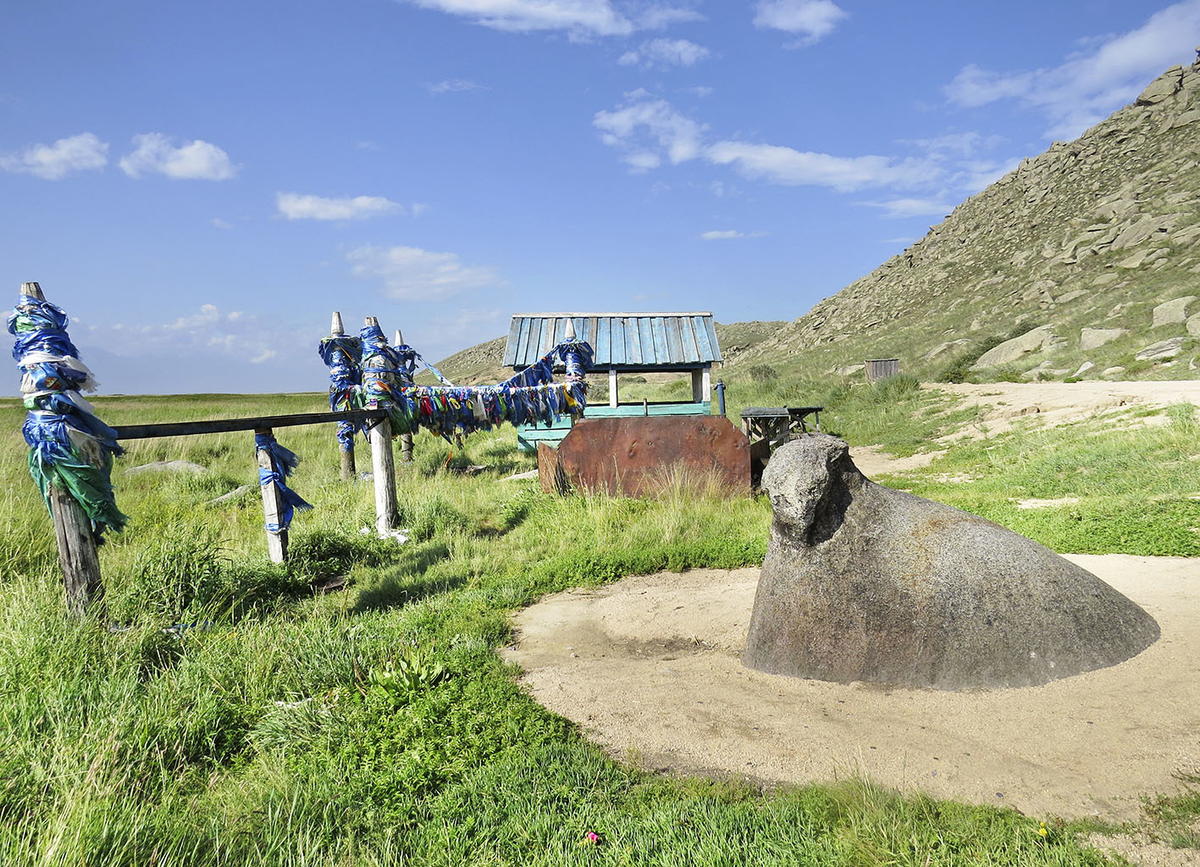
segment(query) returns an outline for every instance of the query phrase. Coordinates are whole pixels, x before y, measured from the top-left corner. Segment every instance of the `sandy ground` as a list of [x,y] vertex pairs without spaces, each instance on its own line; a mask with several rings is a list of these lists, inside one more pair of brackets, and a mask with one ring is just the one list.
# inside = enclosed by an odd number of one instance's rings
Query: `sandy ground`
[[1179,381],[1111,382],[1104,381],[964,384],[937,384],[926,387],[939,389],[961,397],[965,407],[978,406],[981,412],[979,421],[958,434],[947,438],[946,442],[981,433],[984,426],[991,435],[1009,429],[1016,419],[1036,416],[1038,421],[1048,424],[1059,424],[1074,421],[1100,413],[1132,407],[1161,407],[1184,402],[1200,406],[1200,380]]
[[[502,654],[525,669],[524,681],[538,701],[578,723],[608,750],[649,768],[741,776],[768,782],[824,781],[859,773],[889,786],[978,803],[1005,805],[1033,814],[1125,820],[1138,817],[1142,795],[1177,791],[1176,773],[1200,771],[1200,560],[1109,555],[1069,557],[1138,602],[1159,620],[1163,638],[1140,655],[1120,665],[1034,688],[956,693],[835,684],[769,675],[742,668],[740,661],[758,579],[757,570],[707,571],[629,578],[599,590],[559,593],[518,614],[516,643]],[[980,431],[995,432],[1023,417],[1054,425],[1122,408],[1200,402],[1200,381],[1162,382],[1001,383],[936,386],[980,407]],[[853,449],[855,463],[868,477],[927,466],[936,453],[897,459],[870,447]]]
[[1033,688],[955,693],[838,684],[770,675],[742,668],[740,661],[758,579],[758,569],[708,570],[630,578],[597,590],[559,593],[518,614],[516,643],[503,654],[525,670],[524,682],[543,705],[581,724],[590,737],[618,755],[648,768],[742,776],[768,782],[828,781],[859,773],[890,787],[983,804],[1006,805],[1037,816],[1136,818],[1141,795],[1176,791],[1175,772],[1200,769],[1200,561],[1111,555],[1069,557],[1141,604],[1160,621],[1163,637],[1139,656],[1120,665]]

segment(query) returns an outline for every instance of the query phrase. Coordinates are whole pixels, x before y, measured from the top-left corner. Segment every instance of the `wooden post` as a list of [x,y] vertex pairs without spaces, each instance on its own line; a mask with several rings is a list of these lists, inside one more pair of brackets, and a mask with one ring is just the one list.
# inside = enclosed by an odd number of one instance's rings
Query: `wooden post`
[[618,393],[617,372],[615,368],[609,368],[609,408],[616,408],[618,405]]
[[[266,531],[269,557],[272,563],[283,563],[287,559],[288,530],[282,526],[282,518],[284,510],[282,500],[277,487],[273,484],[261,485],[265,522],[268,526],[273,525],[280,526],[279,532]],[[260,448],[256,450],[258,467],[270,471],[275,471],[269,450]],[[273,431],[269,428],[255,430],[255,435],[273,436]]]
[[[103,605],[104,591],[96,541],[86,510],[67,492],[51,484],[48,490],[50,509],[55,531],[59,560],[63,576],[67,612],[74,617],[82,616],[92,605]],[[41,301],[46,300],[38,282],[23,282],[19,294]],[[101,457],[87,449],[85,457],[96,466],[100,465]]]
[[[353,440],[349,449],[343,450],[339,440],[338,445],[340,456],[340,478],[344,481],[351,481],[355,479],[357,474],[355,460]],[[330,333],[332,337],[339,337],[344,336],[344,328],[341,316],[339,311],[333,311],[332,316]]]
[[373,478],[376,508],[376,528],[380,536],[387,535],[393,528],[397,507],[394,461],[392,447],[392,430],[390,420],[385,417],[372,426],[369,433],[373,464]]
[[[413,434],[410,432],[401,434],[400,439],[401,446],[400,451],[400,459],[402,463],[411,463],[413,460]],[[404,345],[403,337],[400,330],[396,329],[394,336],[393,347]],[[403,381],[399,385],[406,386],[412,386],[413,382],[406,376],[402,376]]]

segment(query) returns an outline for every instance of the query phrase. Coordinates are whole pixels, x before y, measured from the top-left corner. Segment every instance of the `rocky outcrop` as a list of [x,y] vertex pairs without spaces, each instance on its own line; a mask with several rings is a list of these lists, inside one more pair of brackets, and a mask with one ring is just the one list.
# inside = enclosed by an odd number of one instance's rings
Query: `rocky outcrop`
[[[834,370],[870,357],[899,357],[902,369],[922,375],[935,373],[971,350],[957,341],[1010,335],[1021,323],[1051,325],[1057,334],[1074,334],[1101,321],[1116,302],[1131,305],[1136,315],[1117,324],[1135,334],[1150,332],[1152,307],[1194,288],[1200,263],[1200,66],[1174,67],[1149,85],[1136,101],[1069,142],[1057,142],[963,203],[919,240],[740,357],[738,365],[785,356],[810,358],[813,371]],[[1072,339],[1063,346],[1050,342],[1008,360],[981,364],[1015,364],[1029,370],[1046,361],[1047,349],[1085,351]],[[1102,366],[1121,366],[1133,360],[1124,341],[1090,358]],[[1084,359],[1076,354],[1059,365],[1073,369]]]
[[858,681],[949,690],[1030,686],[1123,662],[1158,639],[1158,625],[1145,611],[1091,574],[1028,539],[974,515],[869,482],[854,466],[843,440],[816,433],[802,437],[776,450],[761,481],[774,509],[770,540],[757,591],[743,663],[751,668],[777,674],[843,682]]
[[981,356],[973,366],[973,370],[1009,364],[1016,361],[1023,355],[1049,347],[1056,342],[1056,338],[1050,326],[1040,326],[1017,337],[1001,343]]

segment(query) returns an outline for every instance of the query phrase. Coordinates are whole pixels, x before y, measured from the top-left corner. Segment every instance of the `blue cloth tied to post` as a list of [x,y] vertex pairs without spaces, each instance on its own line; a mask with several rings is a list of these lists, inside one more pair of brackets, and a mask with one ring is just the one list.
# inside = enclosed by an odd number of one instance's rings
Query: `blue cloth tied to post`
[[314,508],[298,494],[287,486],[286,480],[300,463],[297,455],[277,442],[272,434],[256,434],[255,439],[256,449],[266,451],[270,457],[271,469],[259,467],[260,486],[274,485],[278,491],[283,509],[280,518],[282,523],[266,522],[265,527],[269,533],[278,534],[289,527],[295,510],[306,510]]
[[[318,347],[318,353],[330,371],[329,403],[332,411],[349,411],[362,408],[361,368],[362,342],[358,337],[340,335],[322,339]],[[353,451],[353,437],[357,433],[365,430],[362,424],[348,421],[342,421],[337,423],[336,434],[340,449],[345,452]]]
[[120,531],[129,519],[117,509],[111,478],[112,457],[123,453],[114,430],[95,416],[89,404],[78,393],[78,389],[91,390],[95,385],[67,333],[68,316],[61,308],[30,295],[22,295],[7,319],[7,329],[15,338],[13,355],[23,375],[24,404],[29,411],[21,432],[30,448],[28,459],[29,471],[49,509],[51,487],[71,496],[87,516],[96,544],[101,544],[106,529]]

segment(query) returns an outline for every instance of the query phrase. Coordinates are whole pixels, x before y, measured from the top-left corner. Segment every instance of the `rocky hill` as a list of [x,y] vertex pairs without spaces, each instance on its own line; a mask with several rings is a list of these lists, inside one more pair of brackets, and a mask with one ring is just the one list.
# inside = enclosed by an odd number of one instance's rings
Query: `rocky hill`
[[867,358],[899,357],[902,369],[927,377],[960,375],[973,367],[977,376],[1043,378],[1195,378],[1200,330],[1200,154],[1200,63],[1171,69],[1150,84],[1137,100],[1069,143],[1058,142],[964,203],[919,241],[744,354],[737,364],[761,363],[806,368],[809,373],[852,372]]
[[[1188,67],[1174,67],[1152,82],[1135,101],[1071,142],[1058,142],[962,204],[905,251],[789,323],[740,323],[717,327],[726,357],[725,377],[769,369],[788,376],[854,375],[868,358],[899,358],[903,371],[940,379],[1200,378],[1200,61]],[[450,378],[467,383],[501,379],[502,338],[467,349],[443,362]]]

